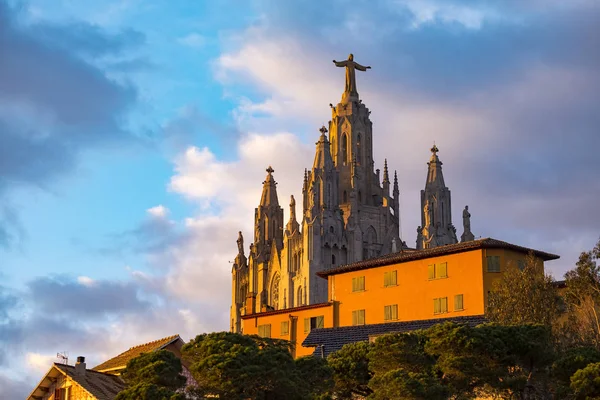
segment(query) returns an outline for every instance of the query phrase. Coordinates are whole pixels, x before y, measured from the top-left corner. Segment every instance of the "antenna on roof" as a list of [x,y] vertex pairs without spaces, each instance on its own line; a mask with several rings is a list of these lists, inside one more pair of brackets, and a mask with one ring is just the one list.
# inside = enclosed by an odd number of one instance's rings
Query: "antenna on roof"
[[68,352],[64,351],[61,353],[57,353],[56,357],[60,360],[59,361],[58,363],[66,365],[68,365]]

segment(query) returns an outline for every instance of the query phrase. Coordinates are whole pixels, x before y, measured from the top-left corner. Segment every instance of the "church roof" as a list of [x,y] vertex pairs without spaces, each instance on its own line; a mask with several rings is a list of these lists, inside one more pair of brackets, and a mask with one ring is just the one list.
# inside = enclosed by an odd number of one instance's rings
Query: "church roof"
[[558,255],[553,254],[516,245],[492,238],[481,239],[420,250],[405,250],[398,252],[349,264],[316,273],[323,278],[333,275],[399,263],[458,253],[480,249],[502,249],[511,250],[523,253],[533,252],[534,255],[546,261],[558,259]]
[[303,342],[301,346],[308,347],[316,347],[313,355],[325,357],[332,353],[341,349],[346,344],[369,341],[369,339],[383,334],[405,332],[429,328],[439,323],[450,322],[475,326],[486,322],[484,315],[473,316],[445,318],[412,321],[396,322],[355,326],[348,326],[333,328],[322,328],[312,330]]
[[113,375],[92,370],[86,370],[83,375],[76,374],[74,366],[56,363],[55,362],[48,372],[28,397],[28,400],[40,399],[47,395],[48,390],[56,380],[57,377],[63,375],[71,379],[78,385],[92,396],[91,398],[99,400],[113,400],[126,386],[119,376]]
[[175,335],[132,347],[128,350],[112,358],[93,368],[94,371],[106,371],[126,368],[127,362],[143,353],[148,353],[162,349],[170,344],[178,341],[179,340],[183,342],[179,335]]

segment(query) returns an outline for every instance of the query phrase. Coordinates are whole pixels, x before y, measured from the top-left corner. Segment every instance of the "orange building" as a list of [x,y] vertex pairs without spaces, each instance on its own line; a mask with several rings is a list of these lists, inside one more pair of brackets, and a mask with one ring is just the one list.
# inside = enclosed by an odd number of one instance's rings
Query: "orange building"
[[[406,329],[406,322],[448,319],[481,318],[485,313],[488,294],[494,282],[509,268],[523,268],[528,253],[532,251],[538,263],[560,258],[556,255],[489,238],[466,242],[421,250],[406,250],[320,272],[318,276],[328,280],[328,303],[318,304],[252,314],[242,317],[243,333],[286,339],[296,344],[295,357],[314,353],[314,349],[298,346],[301,342],[308,346],[323,346],[312,339],[306,340],[314,329],[334,332],[336,328],[353,326],[358,327],[385,324],[385,329],[376,330],[378,334]],[[341,346],[328,346],[327,354]]]

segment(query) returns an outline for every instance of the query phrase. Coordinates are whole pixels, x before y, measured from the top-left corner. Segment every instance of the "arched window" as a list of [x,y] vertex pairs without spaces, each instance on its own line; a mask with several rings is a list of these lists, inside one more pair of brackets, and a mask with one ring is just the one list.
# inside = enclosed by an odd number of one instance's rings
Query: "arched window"
[[279,290],[280,278],[278,274],[274,276],[273,281],[271,287],[271,306],[276,310],[278,309],[279,301]]
[[297,306],[299,306],[303,304],[303,298],[302,287],[300,287],[298,288],[297,301]]
[[336,258],[334,254],[333,253],[331,257],[332,259],[332,266],[333,268],[336,264]]
[[361,135],[359,134],[357,135],[356,154],[356,160],[358,165],[360,165],[362,161],[362,157],[361,140]]
[[331,225],[329,231],[330,229],[330,233],[334,233],[334,227],[332,226]]
[[347,141],[347,135],[344,133],[342,136],[342,145],[341,149],[342,155],[342,161],[343,165],[346,165],[348,161]]

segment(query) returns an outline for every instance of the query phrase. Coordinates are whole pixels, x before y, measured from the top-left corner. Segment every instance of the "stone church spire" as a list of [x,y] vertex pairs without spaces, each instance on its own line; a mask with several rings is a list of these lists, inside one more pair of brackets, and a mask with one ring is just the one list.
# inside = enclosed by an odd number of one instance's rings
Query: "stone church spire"
[[266,180],[263,183],[263,189],[260,204],[262,206],[271,206],[269,205],[279,206],[276,188],[276,183],[272,175],[274,171],[270,165],[266,170],[267,174]]
[[255,244],[258,254],[262,257],[268,257],[273,240],[279,249],[283,246],[283,210],[279,205],[276,187],[276,183],[273,177],[274,169],[270,166],[266,169],[267,175],[263,185],[263,189],[259,205],[255,210]]
[[431,149],[432,154],[428,163],[428,171],[425,189],[421,191],[421,225],[417,230],[417,249],[431,248],[448,244],[457,243],[456,230],[452,223],[451,210],[451,196],[450,191],[445,185],[442,170],[442,164],[437,154],[439,150],[435,144]]

